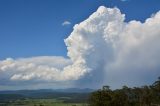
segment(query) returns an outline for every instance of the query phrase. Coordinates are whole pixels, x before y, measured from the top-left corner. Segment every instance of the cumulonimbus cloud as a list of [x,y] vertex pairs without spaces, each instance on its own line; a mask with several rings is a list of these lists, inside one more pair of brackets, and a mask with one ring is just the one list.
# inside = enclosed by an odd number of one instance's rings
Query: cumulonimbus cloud
[[71,34],[64,40],[67,47],[68,53],[67,53],[69,58],[57,57],[53,56],[12,59],[11,58],[4,60],[0,60],[0,80],[5,79],[12,82],[17,81],[43,81],[56,82],[73,81],[78,84],[86,86],[97,86],[106,83],[110,84],[116,87],[126,84],[133,85],[133,84],[138,85],[142,84],[146,82],[148,83],[160,75],[160,45],[160,12],[158,12],[153,16],[149,18],[143,23],[133,20],[129,22],[125,22],[125,15],[121,13],[118,8],[107,8],[101,5],[96,12],[89,16],[89,18],[80,23],[75,25]]

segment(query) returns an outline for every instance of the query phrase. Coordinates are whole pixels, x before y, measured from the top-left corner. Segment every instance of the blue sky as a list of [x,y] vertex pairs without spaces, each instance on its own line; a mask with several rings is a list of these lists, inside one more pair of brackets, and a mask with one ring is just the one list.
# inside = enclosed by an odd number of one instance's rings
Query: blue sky
[[0,0],[0,90],[15,89],[65,88],[76,87],[85,87],[99,88],[103,85],[107,84],[114,88],[119,88],[124,85],[127,85],[131,87],[136,86],[140,86],[146,84],[152,84],[157,79],[160,74],[160,54],[159,56],[160,48],[160,0]]
[[[49,55],[66,56],[67,52],[63,39],[67,37],[71,32],[74,25],[84,20],[100,6],[103,5],[109,7],[118,7],[122,12],[126,14],[126,21],[133,20],[138,20],[143,22],[146,18],[150,17],[151,14],[157,12],[160,8],[160,0],[128,0],[124,1],[118,0],[0,0],[0,55],[0,59],[4,59],[8,57],[18,58],[21,57],[40,56],[45,55]],[[70,21],[71,25],[66,26],[62,26],[62,24],[65,20]]]

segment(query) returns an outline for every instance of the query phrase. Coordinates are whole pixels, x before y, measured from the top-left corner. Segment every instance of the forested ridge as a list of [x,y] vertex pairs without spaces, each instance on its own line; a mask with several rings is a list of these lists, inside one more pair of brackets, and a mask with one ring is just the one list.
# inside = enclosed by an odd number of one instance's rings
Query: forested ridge
[[89,105],[92,106],[160,106],[160,76],[157,81],[155,81],[152,85],[148,86],[147,85],[140,87],[136,87],[130,88],[126,86],[123,86],[122,89],[111,90],[109,86],[103,86],[103,88],[91,93],[90,97],[89,98]]

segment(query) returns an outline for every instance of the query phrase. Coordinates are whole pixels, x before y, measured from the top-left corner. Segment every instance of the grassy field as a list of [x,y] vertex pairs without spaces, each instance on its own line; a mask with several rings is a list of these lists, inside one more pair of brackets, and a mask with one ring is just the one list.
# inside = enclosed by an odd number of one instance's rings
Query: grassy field
[[7,103],[0,103],[0,106],[86,106],[86,104],[80,103],[64,103],[63,101],[54,99],[24,99],[26,100],[21,100],[11,101]]

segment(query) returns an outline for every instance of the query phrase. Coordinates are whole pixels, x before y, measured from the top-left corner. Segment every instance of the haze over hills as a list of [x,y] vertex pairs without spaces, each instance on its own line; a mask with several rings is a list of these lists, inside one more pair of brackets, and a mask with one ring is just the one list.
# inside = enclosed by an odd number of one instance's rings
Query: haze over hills
[[42,92],[40,93],[47,92],[56,92],[71,93],[86,93],[96,91],[94,89],[86,88],[83,89],[79,88],[67,88],[65,89],[44,89],[30,90],[2,90],[1,89],[0,94],[15,94],[13,93],[22,94],[28,93],[37,92],[35,93]]
[[47,89],[31,90],[12,90],[0,91],[0,102],[6,102],[20,100],[24,100],[28,98],[29,99],[53,99],[53,98],[57,100],[61,100],[65,102],[80,103],[85,102],[87,101],[89,96],[92,91],[94,91],[93,89],[85,88],[86,89],[72,88],[69,88],[65,89]]

